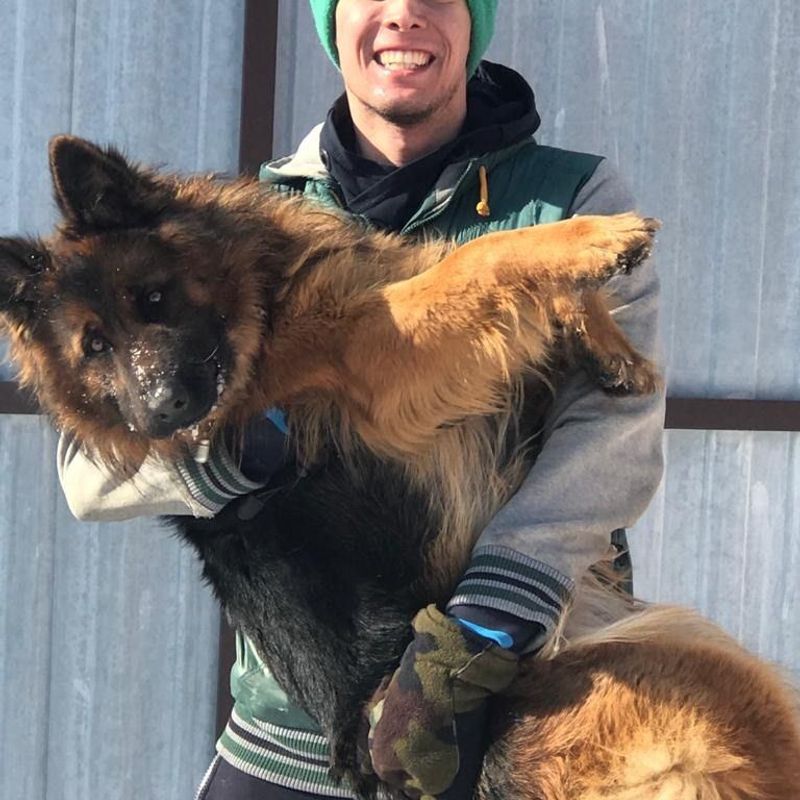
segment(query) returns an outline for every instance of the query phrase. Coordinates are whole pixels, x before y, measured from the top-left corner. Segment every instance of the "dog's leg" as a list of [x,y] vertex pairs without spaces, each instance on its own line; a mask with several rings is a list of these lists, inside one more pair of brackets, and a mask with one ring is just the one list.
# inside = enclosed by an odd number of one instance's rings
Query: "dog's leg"
[[381,289],[379,300],[365,301],[361,319],[348,342],[344,360],[354,386],[362,379],[369,392],[366,417],[360,420],[361,432],[369,442],[382,437],[396,448],[414,451],[440,428],[466,416],[495,410],[503,399],[502,383],[526,364],[541,365],[565,325],[564,308],[580,306],[581,295],[587,295],[580,317],[587,349],[600,364],[607,383],[625,390],[652,391],[656,383],[652,366],[631,347],[592,289],[616,273],[630,270],[648,256],[657,223],[631,214],[609,217],[580,217],[551,225],[488,235],[458,249],[424,273]]
[[608,301],[601,290],[588,290],[561,298],[554,304],[556,316],[570,343],[576,348],[579,360],[584,362],[587,370],[607,392],[622,394],[634,393],[641,394],[653,393],[660,384],[660,377],[654,364],[640,354],[631,344],[611,315]]
[[[269,355],[272,385],[279,389],[273,403],[318,392],[333,395],[365,442],[382,454],[407,457],[423,452],[439,429],[466,417],[495,411],[508,401],[504,383],[527,365],[543,365],[565,326],[566,308],[574,311],[581,294],[618,273],[632,269],[648,255],[657,223],[631,214],[608,217],[579,217],[553,224],[487,235],[451,252],[445,259],[415,277],[362,293],[334,312],[319,312],[286,322],[286,336],[275,336],[283,350]],[[589,349],[603,354],[602,362],[643,366],[612,321],[592,306],[584,327],[599,341]],[[624,384],[633,390],[649,388],[649,380],[625,379]]]
[[517,289],[537,295],[597,286],[616,274],[628,272],[648,257],[659,222],[630,213],[611,216],[584,216],[545,225],[489,234],[459,247],[428,271],[387,288],[386,294],[400,320],[407,326],[419,321],[417,312],[425,311],[438,302],[451,302],[455,294],[480,297],[498,289]]

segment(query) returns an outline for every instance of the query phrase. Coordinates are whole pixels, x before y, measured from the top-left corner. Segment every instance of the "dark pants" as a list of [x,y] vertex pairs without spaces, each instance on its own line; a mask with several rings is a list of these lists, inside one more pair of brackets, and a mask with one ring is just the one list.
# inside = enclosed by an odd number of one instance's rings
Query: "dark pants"
[[[331,800],[330,797],[287,789],[241,772],[217,756],[211,766],[196,796],[196,800]],[[444,794],[440,796],[441,800],[469,800],[473,795],[473,783],[477,778],[479,767],[473,770],[462,770],[453,786]]]
[[207,774],[195,800],[332,800],[327,797],[287,789],[241,772],[217,756]]

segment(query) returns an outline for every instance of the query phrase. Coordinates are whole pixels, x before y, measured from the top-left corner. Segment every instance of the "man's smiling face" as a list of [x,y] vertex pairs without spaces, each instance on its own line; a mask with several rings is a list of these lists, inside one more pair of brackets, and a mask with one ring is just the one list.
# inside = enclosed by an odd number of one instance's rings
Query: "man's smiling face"
[[466,95],[466,65],[470,44],[471,20],[466,0],[339,0],[336,11],[336,41],[340,64],[351,109],[354,103],[396,125],[416,125],[436,116],[449,113],[454,104],[463,103]]

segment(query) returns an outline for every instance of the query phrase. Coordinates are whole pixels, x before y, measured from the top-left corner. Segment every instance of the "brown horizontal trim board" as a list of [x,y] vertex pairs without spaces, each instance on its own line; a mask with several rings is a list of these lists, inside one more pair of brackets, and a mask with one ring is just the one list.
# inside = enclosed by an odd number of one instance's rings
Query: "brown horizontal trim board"
[[692,398],[676,398],[672,397],[667,400],[665,426],[668,429],[796,432],[800,430],[800,401]]
[[[666,429],[760,431],[795,432],[800,431],[800,401],[745,400],[733,399],[687,398],[669,397],[667,401],[665,425]],[[34,400],[13,381],[0,382],[0,414],[37,414],[39,410]]]

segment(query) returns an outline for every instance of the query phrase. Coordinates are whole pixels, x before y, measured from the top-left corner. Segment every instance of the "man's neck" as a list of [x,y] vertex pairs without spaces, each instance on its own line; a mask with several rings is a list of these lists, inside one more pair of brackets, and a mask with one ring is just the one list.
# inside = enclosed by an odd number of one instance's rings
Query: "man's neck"
[[399,125],[388,121],[369,109],[359,108],[357,104],[351,104],[350,110],[357,145],[362,156],[378,163],[389,164],[399,167],[410,163],[436,150],[457,137],[463,125],[466,114],[466,105],[447,115],[438,115],[434,118],[425,119],[414,125]]

